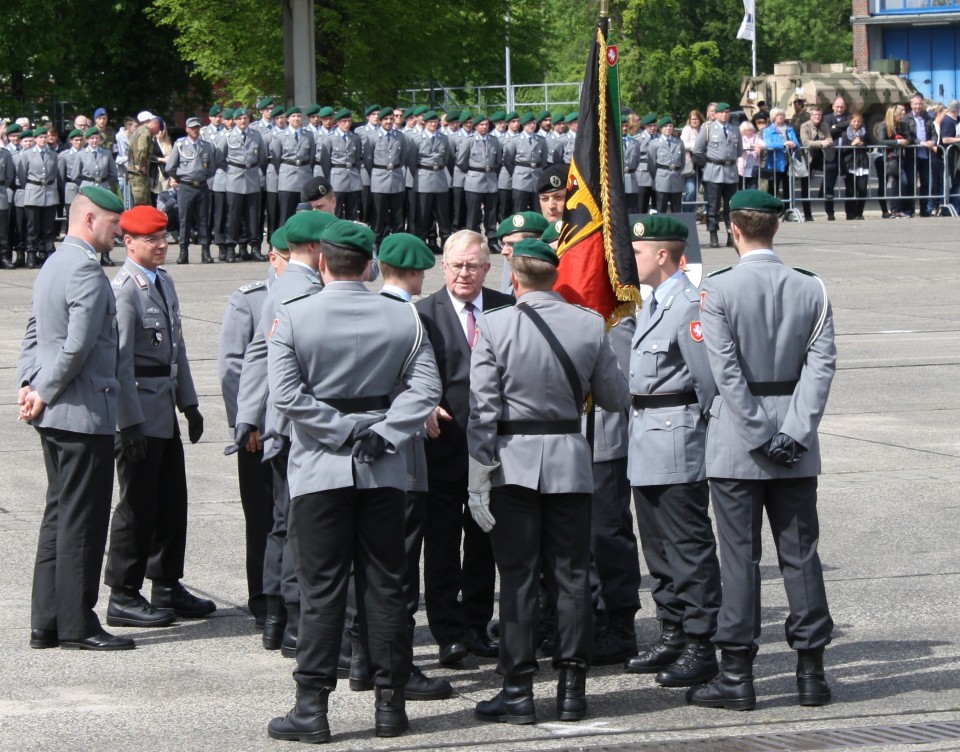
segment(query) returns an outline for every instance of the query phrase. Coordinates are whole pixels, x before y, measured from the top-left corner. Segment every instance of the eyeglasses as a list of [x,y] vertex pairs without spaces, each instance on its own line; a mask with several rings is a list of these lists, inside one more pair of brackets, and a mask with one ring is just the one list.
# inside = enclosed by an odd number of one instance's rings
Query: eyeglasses
[[477,274],[481,269],[485,268],[486,264],[466,263],[462,263],[458,262],[450,263],[445,262],[445,266],[456,275],[458,275],[462,272],[465,272],[469,275]]
[[167,242],[165,235],[155,236],[150,236],[134,235],[133,238],[144,242],[152,247],[156,247]]

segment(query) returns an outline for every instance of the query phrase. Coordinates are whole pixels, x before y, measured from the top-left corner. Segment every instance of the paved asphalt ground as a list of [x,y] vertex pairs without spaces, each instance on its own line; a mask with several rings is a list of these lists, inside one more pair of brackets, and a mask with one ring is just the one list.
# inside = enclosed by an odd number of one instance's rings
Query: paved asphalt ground
[[[373,695],[350,692],[345,683],[330,697],[334,749],[626,749],[820,749],[876,744],[885,749],[960,749],[960,542],[960,387],[960,248],[956,218],[827,222],[821,213],[813,223],[783,225],[777,247],[787,263],[817,271],[825,279],[834,307],[840,364],[821,429],[825,471],[820,481],[821,551],[836,630],[826,658],[835,701],[822,709],[795,705],[794,656],[782,639],[785,601],[769,537],[763,559],[764,630],[756,666],[758,710],[746,713],[687,708],[681,690],[658,689],[651,677],[625,676],[618,667],[595,668],[588,677],[589,717],[579,724],[557,723],[553,703],[555,672],[543,661],[537,684],[538,726],[483,725],[472,718],[474,702],[494,695],[499,684],[494,661],[467,661],[462,670],[442,670],[421,614],[415,645],[416,660],[430,674],[448,677],[460,695],[444,702],[407,703],[412,729],[399,739],[379,740],[373,736]],[[15,366],[36,272],[0,272],[0,383],[5,384],[0,483],[0,750],[279,750],[293,747],[266,737],[266,722],[293,705],[292,662],[264,649],[244,607],[243,524],[235,480],[235,461],[221,454],[228,437],[215,367],[221,316],[232,289],[265,276],[266,266],[252,263],[177,266],[171,263],[185,317],[186,340],[207,429],[200,444],[185,446],[190,496],[190,520],[185,584],[218,602],[215,617],[155,630],[118,629],[138,640],[136,651],[107,654],[28,649],[31,572],[46,484],[38,438],[32,429],[16,423]],[[656,636],[647,577],[636,628],[641,645]],[[706,271],[735,262],[732,249],[704,250]],[[898,727],[882,735],[853,735],[853,729]],[[427,292],[442,285],[439,268],[428,274]],[[500,280],[500,258],[494,257],[490,280]],[[108,591],[103,588],[99,608],[103,619]]]

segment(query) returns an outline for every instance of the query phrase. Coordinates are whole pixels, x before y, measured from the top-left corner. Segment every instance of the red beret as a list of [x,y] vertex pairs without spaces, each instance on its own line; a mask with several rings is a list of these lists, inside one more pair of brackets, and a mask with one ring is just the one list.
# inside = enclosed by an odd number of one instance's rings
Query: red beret
[[139,205],[121,214],[120,225],[125,233],[132,235],[149,235],[166,229],[168,221],[167,215],[161,211],[149,205]]

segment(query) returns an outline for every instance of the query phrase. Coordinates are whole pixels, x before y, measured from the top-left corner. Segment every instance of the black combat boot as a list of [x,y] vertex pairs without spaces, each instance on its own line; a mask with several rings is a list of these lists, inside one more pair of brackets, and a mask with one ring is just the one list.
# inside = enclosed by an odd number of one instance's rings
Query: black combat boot
[[585,693],[586,669],[580,665],[569,663],[563,663],[560,668],[557,689],[557,712],[559,721],[580,721],[586,716],[587,703]]
[[280,596],[266,596],[267,602],[267,613],[264,625],[262,639],[263,647],[267,650],[280,650],[283,636],[287,621],[287,611]]
[[736,246],[734,246],[734,241],[732,233],[729,228],[727,228],[726,241],[726,247],[732,248]]
[[253,261],[259,262],[263,262],[267,261],[267,258],[261,254],[260,248],[253,248],[251,251],[251,257]]
[[228,247],[226,251],[225,256],[223,260],[228,263],[234,263],[236,260],[236,255],[234,247]]
[[300,615],[300,608],[299,603],[286,603],[287,617],[286,624],[281,643],[281,653],[283,657],[290,658],[296,658],[296,652]]
[[634,622],[636,610],[632,608],[609,611],[607,628],[594,641],[592,665],[608,665],[617,664],[637,654],[637,642]]
[[284,717],[276,717],[268,723],[268,735],[273,739],[314,743],[327,743],[330,739],[330,732],[327,719],[329,688],[314,689],[298,684],[295,707]]
[[6,270],[10,270],[15,268],[12,260],[12,256],[10,252],[5,252],[0,259],[0,267]]
[[531,674],[504,678],[503,688],[492,700],[478,702],[475,708],[475,717],[482,721],[507,723],[524,725],[536,722],[535,709],[533,698],[533,678]]
[[249,261],[253,259],[249,252],[247,244],[240,244],[238,251],[238,258],[242,261]]
[[405,697],[403,687],[384,688],[377,686],[375,690],[375,735],[382,738],[399,736],[410,727],[405,710]]
[[38,263],[37,254],[29,250],[26,254],[26,269],[35,269],[38,267]]
[[211,255],[209,246],[201,248],[201,264],[210,264],[214,263]]
[[710,234],[709,248],[718,248],[721,246],[719,245],[718,232],[716,231],[711,231]]
[[218,255],[219,261],[224,262],[227,260],[227,248],[221,244],[218,248]]
[[176,262],[178,265],[187,264],[189,263],[189,251],[185,246],[180,252]]
[[625,673],[655,673],[676,661],[681,655],[686,642],[686,637],[678,625],[674,623],[663,621],[661,625],[661,633],[657,642],[643,652],[627,660],[624,666]]
[[110,257],[109,251],[101,253],[100,262],[99,262],[102,267],[111,267],[115,266],[115,263]]
[[711,708],[722,708],[734,710],[753,710],[756,706],[756,697],[753,684],[752,666],[758,648],[755,647],[748,651],[741,650],[736,652],[722,650],[719,673],[711,682],[691,688],[686,695],[687,702],[692,705]]
[[375,688],[371,675],[368,657],[360,639],[351,637],[352,651],[349,676],[349,686],[352,691],[369,691]]
[[714,645],[708,640],[688,635],[686,646],[678,659],[657,673],[656,681],[660,686],[669,687],[690,687],[709,682],[718,672],[718,666]]
[[831,691],[825,679],[823,660],[824,647],[798,650],[798,656],[796,674],[800,706],[823,706],[831,701]]

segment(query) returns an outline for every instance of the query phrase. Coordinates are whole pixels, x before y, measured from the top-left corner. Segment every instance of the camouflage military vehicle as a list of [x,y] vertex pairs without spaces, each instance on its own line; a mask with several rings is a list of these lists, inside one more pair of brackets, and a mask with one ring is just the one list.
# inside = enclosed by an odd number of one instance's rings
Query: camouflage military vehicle
[[870,133],[876,137],[881,135],[877,129],[882,129],[887,108],[897,103],[908,104],[910,97],[919,92],[905,77],[891,73],[868,71],[862,72],[844,64],[823,64],[815,62],[790,61],[775,64],[773,74],[754,77],[746,76],[743,80],[740,104],[750,118],[757,110],[757,102],[764,101],[771,107],[782,107],[790,120],[794,113],[793,101],[798,97],[805,100],[807,111],[815,103],[827,113],[831,110],[832,103],[837,96],[843,96],[847,102],[849,112],[857,111],[863,114]]

